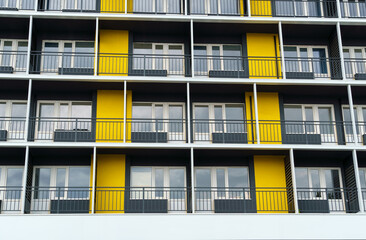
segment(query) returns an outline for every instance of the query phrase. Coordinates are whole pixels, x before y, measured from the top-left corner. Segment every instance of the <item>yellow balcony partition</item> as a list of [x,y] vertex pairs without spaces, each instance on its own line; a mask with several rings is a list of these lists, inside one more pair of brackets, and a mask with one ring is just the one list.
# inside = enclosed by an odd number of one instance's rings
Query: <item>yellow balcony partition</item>
[[250,2],[251,16],[256,17],[272,17],[272,1],[270,0],[250,0]]
[[125,30],[100,30],[99,41],[99,50],[98,65],[99,75],[104,76],[128,76],[128,64],[129,60],[128,56],[129,42],[129,32]]
[[106,0],[101,0],[100,5],[100,9],[102,13],[125,13],[125,7],[126,1],[127,1],[127,13],[132,13],[133,9],[133,0]]
[[[282,144],[280,109],[279,97],[278,93],[272,92],[257,92],[258,110],[258,116],[259,128],[260,140],[261,144]],[[248,139],[249,144],[253,143],[255,144],[257,140],[256,136],[255,117],[254,97],[252,92],[245,92],[246,114],[246,118],[248,121],[247,125]]]
[[262,155],[254,156],[254,167],[255,177],[256,195],[257,213],[288,213],[288,192],[286,188],[285,159],[285,156],[276,156]]
[[[97,104],[96,115],[97,119],[96,124],[96,142],[123,142],[124,132],[124,90],[97,90]],[[132,115],[132,92],[127,90],[126,115],[127,119],[131,119]],[[126,135],[127,139],[131,139],[130,128],[126,128]]]
[[95,213],[124,213],[125,179],[126,162],[124,154],[97,154],[96,182]]
[[280,53],[280,48],[279,43],[278,34],[259,33],[246,33],[247,48],[247,52],[249,69],[249,77],[259,79],[277,79],[282,78],[281,68]]

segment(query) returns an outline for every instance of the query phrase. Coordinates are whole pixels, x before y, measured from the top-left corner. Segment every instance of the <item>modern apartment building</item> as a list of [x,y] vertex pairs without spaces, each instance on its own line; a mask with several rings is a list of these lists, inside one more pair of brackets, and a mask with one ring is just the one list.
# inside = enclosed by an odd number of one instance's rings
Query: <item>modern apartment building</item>
[[366,3],[358,0],[64,0],[0,0],[0,239],[61,239],[71,236],[76,239],[365,239],[366,203]]

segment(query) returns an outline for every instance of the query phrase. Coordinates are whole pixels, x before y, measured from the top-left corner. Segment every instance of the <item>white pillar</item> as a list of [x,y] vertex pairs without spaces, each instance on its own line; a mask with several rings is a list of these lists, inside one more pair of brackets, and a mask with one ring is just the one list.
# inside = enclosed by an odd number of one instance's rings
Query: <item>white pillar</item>
[[24,141],[27,141],[28,139],[29,128],[30,118],[30,111],[31,103],[32,85],[32,79],[29,79],[28,89],[27,104],[26,115],[24,131]]
[[358,161],[357,157],[357,153],[355,149],[352,151],[353,163],[355,174],[356,184],[357,190],[358,200],[359,205],[360,213],[364,213],[364,200],[362,194],[360,179],[359,172]]
[[191,63],[192,79],[194,76],[194,70],[195,72],[194,65],[194,35],[193,26],[194,28],[193,24],[193,20],[191,18],[190,26],[190,30],[191,46]]
[[123,112],[124,116],[123,125],[124,123],[123,128],[123,142],[126,143],[126,138],[127,134],[126,133],[127,117],[127,108],[126,110],[127,106],[127,82],[125,79],[124,84],[124,107]]
[[95,202],[96,184],[96,163],[97,159],[96,154],[97,154],[96,147],[94,147],[93,150],[93,165],[92,182],[92,208],[91,213],[94,214],[95,212]]
[[187,4],[188,0],[184,0],[184,15],[188,15],[188,2]]
[[341,62],[342,78],[344,81],[346,78],[345,65],[344,61],[343,48],[341,32],[340,26],[340,22],[337,22],[336,27],[337,33],[338,45],[339,51]]
[[129,13],[128,12],[127,10],[128,6],[128,0],[125,0],[125,14]]
[[34,10],[37,11],[38,9],[38,0],[35,0],[34,2],[35,6],[34,4]]
[[29,23],[28,36],[28,40],[27,55],[26,72],[26,74],[29,74],[30,68],[31,51],[32,36],[33,28],[33,16],[30,16]]
[[192,194],[191,198],[192,196],[191,202],[192,200],[192,213],[195,213],[195,183],[194,166],[194,151],[192,147],[190,150],[191,151],[190,153],[190,157],[191,163],[190,161],[191,167],[191,186]]
[[279,37],[280,51],[281,59],[282,65],[281,63],[282,69],[282,73],[283,79],[286,79],[286,68],[285,64],[284,47],[283,39],[282,26],[282,22],[279,22],[279,26],[278,24],[279,30]]
[[291,147],[290,152],[290,159],[291,171],[292,181],[293,189],[294,199],[295,214],[297,214],[299,213],[298,202],[297,191],[297,187],[295,171],[294,156],[293,150]]
[[98,60],[99,44],[99,19],[97,16],[96,20],[96,24],[95,37],[95,51],[94,68],[94,76],[97,76],[98,74]]
[[248,16],[249,17],[251,17],[251,5],[250,1],[252,0],[247,0]]
[[340,0],[336,0],[337,12],[338,18],[342,18],[341,11],[341,9]]
[[26,146],[25,153],[25,161],[23,173],[22,186],[22,190],[21,207],[21,211],[24,215],[25,211],[26,198],[27,186],[27,177],[28,173],[29,157],[29,146]]
[[254,107],[255,111],[255,122],[256,130],[257,140],[257,144],[260,144],[260,133],[258,117],[258,109],[257,92],[257,86],[255,82],[253,85]]
[[357,132],[356,121],[354,111],[353,98],[352,94],[351,85],[349,84],[348,83],[347,88],[348,96],[350,112],[352,124],[352,128],[354,141],[355,146],[358,142],[358,137]]
[[190,84],[188,81],[187,86],[187,119],[186,117],[187,125],[187,137],[188,143],[190,143],[192,142],[191,135],[191,107],[190,90]]

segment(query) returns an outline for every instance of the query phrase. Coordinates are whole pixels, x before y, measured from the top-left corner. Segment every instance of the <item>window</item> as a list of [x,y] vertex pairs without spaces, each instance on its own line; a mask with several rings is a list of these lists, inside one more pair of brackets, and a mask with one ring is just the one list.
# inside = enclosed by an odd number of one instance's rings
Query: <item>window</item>
[[344,0],[340,2],[342,16],[347,17],[366,17],[366,6],[364,1],[356,0]]
[[191,14],[210,15],[239,15],[239,8],[238,1],[236,0],[193,0],[189,3],[191,3]]
[[344,58],[345,63],[346,77],[349,78],[353,79],[355,76],[355,74],[366,73],[366,60],[365,62],[366,54],[366,48],[364,47],[346,47],[348,48],[343,48],[343,52]]
[[330,77],[329,72],[329,66],[328,59],[327,48],[322,46],[316,47],[318,46],[285,46],[284,51],[286,71],[289,72],[312,72],[316,78]]
[[34,180],[33,184],[34,188],[33,199],[52,199],[57,198],[80,199],[84,199],[89,197],[90,175],[90,166],[56,166],[44,167],[34,167]]
[[43,42],[43,62],[42,67],[43,72],[57,72],[59,68],[65,69],[68,68],[93,68],[94,64],[94,42],[76,41],[51,41],[47,40]]
[[68,10],[96,10],[96,0],[66,0],[62,1],[58,0],[46,0],[46,1],[45,5],[47,10],[53,11]]
[[300,134],[304,133],[311,134],[315,134],[315,133],[323,135],[323,141],[329,141],[334,138],[335,130],[334,118],[333,107],[328,105],[284,105],[284,114],[286,130],[286,134]]
[[18,72],[23,72],[26,70],[27,54],[28,46],[28,42],[23,40],[16,40],[0,39],[0,54],[1,52],[0,61],[0,66],[5,67],[9,67],[13,68],[13,71]]
[[4,130],[8,131],[8,136],[6,137],[10,140],[17,140],[24,139],[25,121],[27,109],[27,103],[24,101],[2,100],[0,100],[0,130]]
[[[22,187],[23,171],[24,167],[12,166],[0,166],[0,186],[5,188],[4,189],[5,194],[0,194],[0,199],[1,199],[6,202],[2,204],[2,208],[3,212],[7,207],[6,201],[9,200],[20,200],[21,196]],[[10,209],[7,210],[14,210],[14,206],[9,206],[8,206]]]
[[201,45],[194,45],[195,65],[195,73],[198,75],[207,75],[209,71],[236,71],[243,70],[243,60],[242,56],[241,45],[219,45],[209,44]]
[[[303,17],[301,16],[318,17],[323,16],[323,11],[322,7],[321,2],[313,1],[309,0],[303,1],[297,1],[293,2],[280,0],[275,2],[275,6],[276,16],[296,16]],[[333,6],[334,9],[337,6]],[[332,14],[330,11],[328,14]]]
[[183,1],[179,0],[159,0],[153,1],[139,0],[135,0],[133,4],[133,9],[134,13],[160,13],[177,14],[181,13],[182,5]]
[[138,70],[167,70],[167,73],[171,75],[180,75],[184,73],[184,49],[183,44],[174,44],[152,43],[134,43],[133,48],[133,55],[134,53],[133,62],[133,69]]
[[[361,140],[362,135],[366,133],[366,106],[364,105],[354,105],[354,112],[355,116],[356,128],[357,133],[359,136],[358,142],[362,142],[362,138]],[[348,141],[352,141],[353,137],[353,130],[351,116],[350,109],[348,105],[345,105],[342,107],[343,111],[343,117],[345,124],[344,122],[345,127],[346,137]]]

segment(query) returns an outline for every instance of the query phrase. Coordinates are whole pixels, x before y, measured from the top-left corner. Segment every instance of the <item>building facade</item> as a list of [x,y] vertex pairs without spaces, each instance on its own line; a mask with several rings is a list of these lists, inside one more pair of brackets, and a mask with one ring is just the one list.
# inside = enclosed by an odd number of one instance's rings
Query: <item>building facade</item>
[[363,1],[329,0],[2,0],[0,6],[0,229],[7,238],[18,239],[33,237],[61,239],[66,234],[83,239],[229,239],[366,239],[362,226],[366,219],[366,6]]

